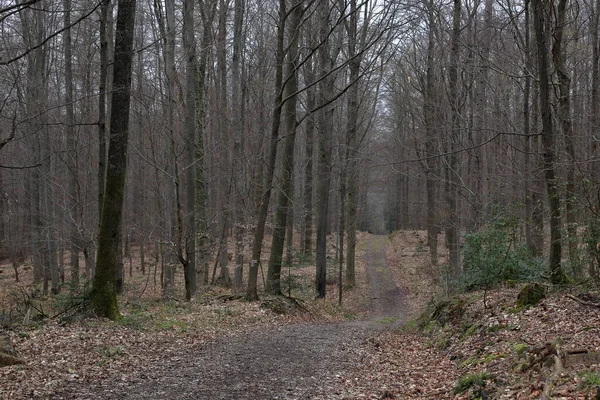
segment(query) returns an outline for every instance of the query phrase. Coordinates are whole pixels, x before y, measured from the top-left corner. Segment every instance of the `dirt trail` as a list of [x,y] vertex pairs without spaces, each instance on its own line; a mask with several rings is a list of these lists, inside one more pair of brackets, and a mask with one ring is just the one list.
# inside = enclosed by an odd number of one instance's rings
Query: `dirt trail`
[[369,239],[369,246],[367,250],[367,271],[371,290],[372,304],[372,309],[371,320],[378,320],[385,319],[387,323],[396,326],[403,324],[407,318],[405,301],[406,295],[401,289],[397,287],[391,273],[386,259],[385,244],[385,236],[371,236]]
[[[141,378],[137,384],[118,382],[109,393],[104,385],[101,393],[95,392],[93,387],[86,389],[85,398],[118,399],[251,399],[255,400],[272,399],[342,399],[344,394],[335,392],[335,382],[347,367],[357,362],[353,348],[379,331],[401,323],[403,319],[403,294],[394,283],[386,262],[384,236],[371,236],[368,241],[368,272],[372,296],[372,312],[370,318],[365,321],[330,324],[299,324],[279,327],[271,330],[224,338],[207,347],[200,348],[193,354],[182,354],[177,359],[165,360],[152,376]],[[82,393],[69,393],[64,398],[81,397]]]

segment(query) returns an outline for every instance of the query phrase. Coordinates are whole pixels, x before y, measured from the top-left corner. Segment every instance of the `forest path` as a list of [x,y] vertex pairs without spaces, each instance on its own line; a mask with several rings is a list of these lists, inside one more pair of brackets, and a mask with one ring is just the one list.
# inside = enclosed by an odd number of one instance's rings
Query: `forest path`
[[366,254],[367,258],[367,271],[371,293],[371,320],[376,322],[384,319],[388,325],[395,326],[399,326],[407,321],[406,293],[397,286],[389,268],[386,257],[386,245],[385,240],[386,236],[378,236],[370,235]]
[[385,253],[385,236],[370,236],[366,245],[369,283],[371,287],[372,311],[368,319],[363,321],[321,324],[300,324],[281,326],[274,329],[223,338],[190,354],[183,354],[175,360],[166,359],[163,365],[150,376],[135,384],[117,382],[111,392],[97,393],[103,399],[251,399],[256,400],[279,399],[338,399],[346,397],[335,388],[341,385],[336,383],[345,369],[360,362],[359,357],[355,351],[359,344],[380,332],[404,321],[404,295],[396,286],[387,265]]

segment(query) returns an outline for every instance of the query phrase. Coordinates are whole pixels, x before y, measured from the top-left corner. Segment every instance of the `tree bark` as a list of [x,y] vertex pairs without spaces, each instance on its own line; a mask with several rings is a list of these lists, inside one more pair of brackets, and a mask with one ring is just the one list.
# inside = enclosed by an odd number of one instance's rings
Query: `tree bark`
[[456,281],[460,279],[461,274],[460,255],[460,221],[458,205],[458,188],[459,182],[458,159],[458,155],[455,151],[458,147],[461,125],[461,112],[458,97],[458,83],[459,78],[458,73],[460,53],[460,22],[462,6],[462,0],[454,0],[452,31],[450,57],[450,63],[448,75],[448,85],[451,118],[450,131],[448,137],[448,157],[446,173],[447,179],[446,187],[447,209],[448,210],[446,232],[446,238],[449,249],[450,278],[454,283],[451,284],[454,290]]
[[[357,138],[358,134],[359,94],[359,78],[361,63],[363,58],[362,53],[358,54],[358,47],[364,47],[365,37],[368,27],[366,17],[363,22],[362,33],[360,41],[358,35],[358,19],[360,11],[356,0],[351,0],[351,14],[346,28],[348,36],[349,76],[348,102],[346,131],[347,137],[347,149],[345,153],[344,162],[347,166],[347,172],[343,171],[341,194],[342,202],[342,217],[339,225],[346,225],[344,205],[347,206],[347,224],[348,238],[346,260],[346,268],[345,283],[350,288],[356,284],[355,263],[356,235],[357,223],[358,185],[359,180],[358,159],[359,155],[358,148],[359,144]],[[345,226],[340,229],[340,235],[344,234]],[[343,203],[347,189],[347,204]],[[341,289],[338,301],[341,303]],[[368,4],[364,4],[365,9],[368,9]],[[345,181],[347,177],[347,187]]]
[[185,176],[186,184],[185,206],[186,204],[185,225],[186,236],[185,241],[185,247],[186,255],[183,261],[186,300],[190,301],[196,292],[196,215],[195,211],[196,201],[196,170],[195,166],[196,120],[196,45],[194,31],[194,12],[195,0],[184,0],[183,25],[183,44],[185,52],[186,67],[185,112],[185,132],[186,144],[185,148],[186,164]]
[[440,230],[439,226],[436,203],[438,183],[436,177],[439,173],[436,144],[438,139],[436,136],[434,127],[435,113],[435,73],[434,56],[435,50],[434,27],[435,21],[433,0],[428,1],[428,33],[427,66],[423,110],[426,133],[425,146],[425,153],[428,160],[424,163],[425,169],[427,201],[427,242],[430,254],[430,258],[432,265],[437,265],[438,261],[438,234]]
[[[475,102],[476,108],[474,117],[473,128],[475,137],[478,138],[477,142],[483,142],[486,137],[486,124],[489,120],[486,103],[488,102],[487,87],[489,84],[489,59],[493,36],[493,0],[485,0],[483,29],[479,36],[478,48],[481,49],[477,62],[484,64],[475,71],[477,75],[475,91]],[[485,178],[482,166],[487,164],[486,159],[486,148],[477,148],[473,150],[472,156],[474,163],[473,173],[474,186],[473,190],[474,194],[472,203],[473,221],[473,226],[477,231],[483,223],[484,207],[488,195],[484,190],[484,184]]]
[[555,162],[554,137],[550,99],[551,95],[549,77],[548,54],[548,48],[546,36],[547,26],[546,13],[548,12],[541,1],[534,1],[533,13],[537,51],[540,94],[540,107],[542,127],[543,165],[545,176],[548,199],[550,210],[550,245],[549,266],[552,284],[561,284],[564,280],[564,275],[562,271],[561,260],[562,249],[561,244],[562,235],[561,222],[560,197],[555,171]]
[[260,259],[269,203],[272,187],[276,161],[279,132],[283,102],[283,66],[285,53],[284,46],[285,21],[286,17],[284,0],[280,0],[279,19],[277,30],[276,60],[274,89],[275,93],[274,108],[272,119],[269,157],[264,184],[262,197],[257,214],[257,224],[254,234],[247,292],[246,296],[249,301],[258,301],[257,281]]
[[68,154],[67,155],[68,185],[69,193],[68,210],[70,234],[70,253],[71,275],[71,285],[76,289],[79,285],[79,276],[80,272],[79,257],[79,245],[80,241],[79,234],[80,217],[81,213],[79,207],[79,197],[77,188],[78,174],[77,152],[74,125],[73,86],[72,61],[71,18],[70,19],[71,0],[63,0],[64,14],[64,24],[63,40],[65,67],[65,84],[66,132]]
[[[98,152],[98,164],[98,228],[101,222],[105,186],[107,149],[107,132],[109,128],[109,124],[110,114],[107,116],[107,103],[110,107],[110,91],[112,83],[112,77],[110,64],[112,57],[112,45],[110,42],[112,27],[112,3],[108,0],[103,0],[101,7],[100,28],[100,76],[98,104],[99,109],[98,132],[98,139],[99,143]],[[87,279],[92,279],[90,274]]]
[[[313,156],[315,124],[315,113],[310,111],[316,107],[315,91],[314,87],[308,87],[306,97],[306,107],[309,113],[306,119],[306,125],[305,130],[306,136],[305,151],[304,174],[304,192],[303,196],[304,200],[303,208],[304,212],[302,240],[302,253],[306,256],[312,255],[313,235]],[[313,83],[315,79],[314,64],[313,59],[307,61],[307,66],[304,74],[305,80],[307,86]],[[312,37],[312,33],[309,26],[309,36]]]
[[233,46],[232,69],[232,98],[233,150],[234,192],[233,200],[234,204],[233,210],[235,242],[235,257],[234,288],[239,291],[242,287],[244,260],[243,254],[244,248],[244,237],[245,229],[244,212],[243,208],[244,198],[244,181],[243,153],[242,140],[244,135],[242,122],[243,118],[242,88],[241,75],[241,54],[243,46],[243,21],[245,4],[244,0],[235,0],[234,7],[234,31]]
[[196,117],[197,133],[195,146],[196,170],[196,201],[195,212],[199,230],[201,234],[198,245],[200,256],[201,279],[204,284],[208,284],[209,278],[208,256],[209,252],[208,247],[208,231],[209,225],[206,212],[207,202],[206,176],[204,142],[205,138],[205,122],[206,108],[205,103],[207,72],[207,68],[210,52],[212,37],[212,23],[216,14],[216,9],[217,1],[213,0],[208,4],[203,1],[200,4],[200,13],[202,17],[203,29],[201,43],[200,54],[196,74]]
[[525,198],[525,212],[526,218],[525,225],[526,241],[530,254],[537,256],[541,250],[536,246],[536,242],[534,238],[535,228],[533,221],[535,187],[531,181],[536,164],[532,160],[532,143],[534,139],[531,136],[531,117],[530,113],[531,95],[531,76],[532,66],[530,44],[530,1],[527,0],[525,4],[524,35],[525,53],[525,57],[523,97],[523,121],[524,147],[524,158],[526,177],[524,186]]
[[554,31],[554,43],[552,49],[552,58],[558,79],[558,115],[564,138],[568,159],[566,175],[566,205],[567,243],[570,263],[572,267],[576,279],[582,279],[582,272],[579,260],[577,246],[576,195],[575,188],[575,168],[576,160],[575,156],[574,135],[571,116],[571,79],[567,70],[565,44],[563,39],[565,23],[566,6],[567,0],[560,0],[556,9],[556,19]]
[[[600,130],[600,42],[599,38],[600,34],[600,0],[596,0],[594,3],[590,26],[592,51],[591,92],[590,105],[591,111],[589,117],[590,126],[592,133],[591,147],[592,153],[592,158],[597,160],[598,150],[598,140],[594,138],[599,134]],[[589,164],[591,181],[595,183],[595,190],[600,184],[600,163],[596,161]]]
[[[286,76],[284,88],[285,103],[283,113],[283,119],[285,130],[284,150],[281,159],[282,166],[280,180],[280,189],[277,195],[277,202],[275,214],[275,226],[273,231],[271,251],[268,267],[266,286],[267,292],[277,295],[281,294],[281,270],[288,214],[294,209],[289,207],[292,196],[294,156],[294,148],[297,123],[296,119],[297,107],[298,76],[297,68],[298,56],[299,28],[302,17],[302,0],[295,0],[292,4],[289,12],[290,18],[286,26],[288,41],[287,61],[285,65]],[[286,10],[285,0],[281,0],[280,4],[281,10]]]
[[318,298],[326,298],[327,250],[327,237],[329,217],[329,194],[331,183],[331,162],[333,119],[334,106],[329,102],[333,99],[334,79],[333,74],[331,74],[332,60],[330,45],[330,14],[329,1],[321,1],[317,14],[320,21],[319,31],[321,44],[318,51],[321,73],[321,81],[319,87],[319,104],[325,106],[319,111],[318,122],[319,127],[318,134],[317,185],[318,210],[317,215],[316,238],[316,289]]
[[115,287],[122,217],[126,170],[131,78],[131,70],[133,51],[133,38],[136,4],[136,0],[120,0],[118,7],[115,48],[115,60],[113,84],[113,98],[112,102],[110,136],[106,182],[99,241],[96,269],[90,294],[90,304],[93,311],[99,316],[115,319],[120,316]]
[[[220,146],[227,150],[219,156],[220,172],[218,176],[219,190],[221,197],[220,202],[221,206],[220,211],[220,223],[225,232],[229,232],[231,224],[230,196],[233,176],[226,174],[226,171],[230,171],[229,160],[230,160],[229,149],[229,133],[230,129],[228,113],[227,80],[227,17],[229,6],[229,1],[224,0],[220,0],[219,5],[219,23],[216,46],[217,76],[216,80],[219,105],[222,114],[218,120],[217,127],[220,137]],[[228,239],[229,235],[225,234],[220,236],[221,243],[218,246],[223,249],[220,255],[219,262],[220,276],[219,280],[225,286],[230,286],[231,280],[229,269]]]

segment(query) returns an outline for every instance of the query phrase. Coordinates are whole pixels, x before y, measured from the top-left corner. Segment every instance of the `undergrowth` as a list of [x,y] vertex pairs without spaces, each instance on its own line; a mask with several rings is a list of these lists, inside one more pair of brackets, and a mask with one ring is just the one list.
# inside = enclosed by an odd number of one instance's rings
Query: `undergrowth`
[[500,209],[483,229],[464,235],[463,265],[464,269],[461,286],[463,290],[488,289],[507,281],[517,282],[534,281],[538,280],[543,276],[546,266],[545,261],[541,258],[532,256],[528,249],[523,237],[519,233],[519,217],[513,213]]

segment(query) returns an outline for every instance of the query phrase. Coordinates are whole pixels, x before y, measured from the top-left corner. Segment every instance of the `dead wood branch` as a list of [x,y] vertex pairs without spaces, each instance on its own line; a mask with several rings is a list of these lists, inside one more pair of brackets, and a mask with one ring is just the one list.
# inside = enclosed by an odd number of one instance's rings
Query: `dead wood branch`
[[588,301],[577,298],[577,297],[570,294],[568,294],[565,296],[579,303],[580,304],[597,308],[600,308],[600,303]]

